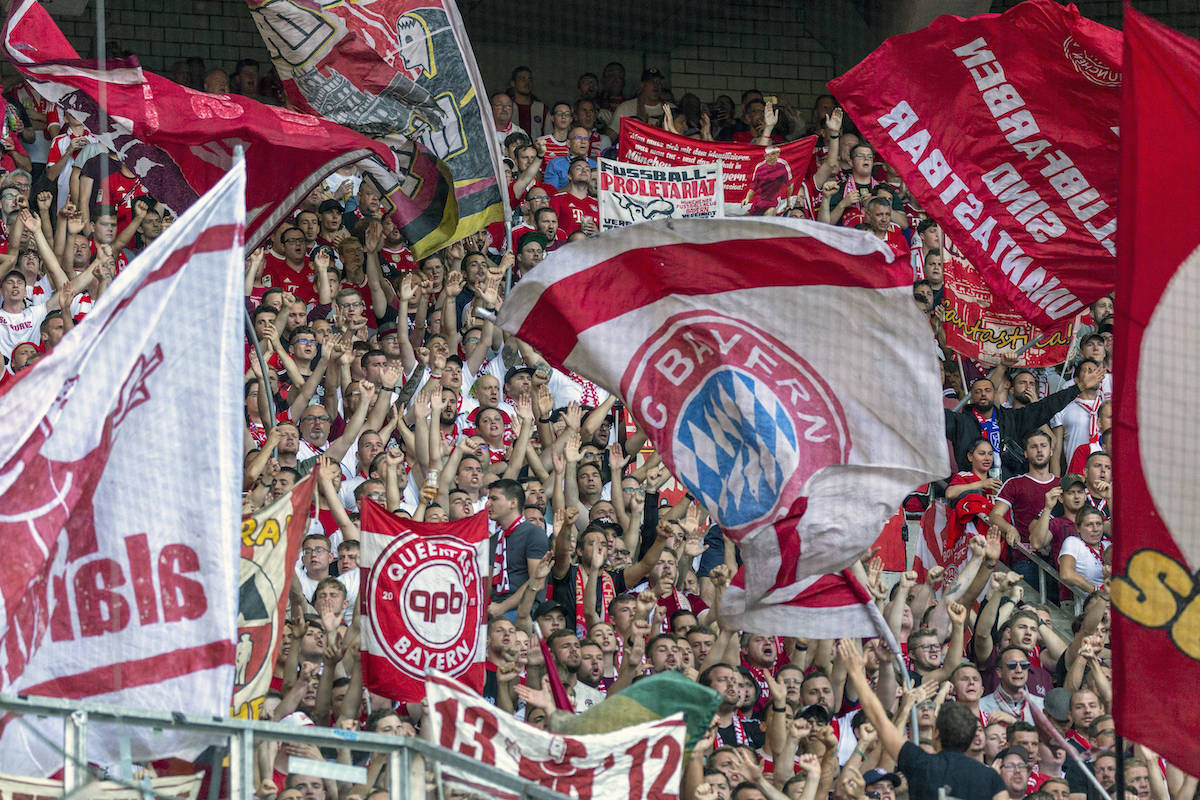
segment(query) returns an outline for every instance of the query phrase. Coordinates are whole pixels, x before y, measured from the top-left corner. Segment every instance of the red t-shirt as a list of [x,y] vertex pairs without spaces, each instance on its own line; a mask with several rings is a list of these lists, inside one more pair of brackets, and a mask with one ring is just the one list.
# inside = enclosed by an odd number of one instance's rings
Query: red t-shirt
[[268,287],[279,287],[292,294],[310,306],[316,304],[318,295],[314,282],[315,276],[311,262],[306,257],[303,268],[298,272],[292,269],[285,260],[271,253],[267,253],[262,273],[262,283]]
[[[1043,483],[1025,474],[1011,478],[1004,483],[997,497],[997,501],[1003,501],[1008,504],[1009,508],[1005,515],[1017,530],[1023,543],[1029,544],[1029,526],[1045,506],[1045,498],[1051,489],[1058,485],[1058,479],[1053,475]],[[1022,556],[1014,554],[1015,560],[1027,560]]]
[[584,218],[590,218],[597,227],[599,223],[598,201],[589,195],[581,199],[574,196],[567,191],[562,191],[550,197],[550,207],[555,210],[559,218],[559,230],[566,237],[581,229]]
[[568,155],[568,141],[558,142],[551,133],[541,137],[536,140],[544,144],[545,150],[545,155],[542,163],[547,164],[555,158]]

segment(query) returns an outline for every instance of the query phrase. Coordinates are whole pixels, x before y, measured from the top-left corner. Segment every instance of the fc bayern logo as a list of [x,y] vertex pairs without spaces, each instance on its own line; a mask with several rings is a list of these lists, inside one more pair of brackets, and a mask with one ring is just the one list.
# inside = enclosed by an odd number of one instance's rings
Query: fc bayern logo
[[659,432],[663,461],[730,533],[741,535],[786,516],[809,478],[823,467],[845,463],[851,446],[845,415],[832,390],[811,365],[771,335],[738,319],[711,312],[686,312],[671,317],[639,349],[622,379],[621,388],[628,405],[647,429]]
[[478,646],[481,611],[478,601],[480,578],[474,546],[450,537],[422,537],[402,533],[387,545],[370,574],[368,590],[375,609],[370,621],[375,639],[394,666],[414,678],[423,679],[425,667],[432,667],[452,675],[460,674],[473,665]]

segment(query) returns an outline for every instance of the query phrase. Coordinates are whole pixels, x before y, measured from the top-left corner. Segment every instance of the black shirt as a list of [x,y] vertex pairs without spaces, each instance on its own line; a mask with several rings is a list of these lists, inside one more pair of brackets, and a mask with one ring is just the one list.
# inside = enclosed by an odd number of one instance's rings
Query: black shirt
[[928,754],[911,742],[905,742],[899,754],[897,769],[907,777],[910,800],[937,800],[939,788],[946,787],[947,795],[963,800],[989,800],[1006,789],[1003,781],[996,771],[968,757],[961,752],[945,751],[935,754]]
[[[566,629],[574,631],[576,624],[576,578],[578,570],[577,565],[572,565],[562,580],[556,580],[551,575],[552,598],[565,606]],[[620,570],[605,571],[613,582],[615,595],[619,595],[627,591],[624,575],[624,569]],[[602,619],[605,612],[602,585],[598,582],[596,590],[596,612]]]

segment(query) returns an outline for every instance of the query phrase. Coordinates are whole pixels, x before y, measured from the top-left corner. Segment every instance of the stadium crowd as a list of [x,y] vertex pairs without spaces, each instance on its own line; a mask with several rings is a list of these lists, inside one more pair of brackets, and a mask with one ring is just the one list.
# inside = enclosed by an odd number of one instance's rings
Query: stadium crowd
[[[369,500],[417,521],[457,520],[485,509],[492,524],[496,572],[488,613],[486,700],[536,726],[552,729],[558,716],[547,675],[556,673],[579,713],[648,674],[674,670],[722,695],[716,719],[685,765],[681,796],[689,800],[933,799],[942,786],[954,798],[1098,798],[1087,772],[1112,793],[1117,776],[1107,591],[1113,493],[1107,443],[1111,426],[1112,300],[1098,300],[1068,364],[1034,371],[1006,362],[975,376],[939,338],[944,264],[953,247],[827,94],[805,111],[754,90],[705,102],[690,94],[674,99],[657,69],[646,69],[632,87],[619,62],[579,77],[577,97],[546,104],[536,97],[531,69],[514,68],[508,89],[490,97],[515,217],[510,251],[502,222],[415,262],[391,219],[381,218],[379,191],[352,168],[331,175],[245,264],[246,301],[258,342],[245,344],[244,512],[255,512],[315,472],[320,500],[292,584],[292,611],[262,717],[279,722],[411,735],[422,725],[423,709],[364,692],[359,654],[359,509]],[[736,548],[673,480],[617,398],[578,374],[553,369],[537,352],[492,325],[509,285],[573,239],[598,235],[595,159],[612,146],[626,115],[699,139],[770,145],[816,134],[814,162],[779,205],[754,209],[870,230],[914,264],[914,300],[928,313],[946,373],[946,438],[957,472],[908,501],[914,516],[932,501],[948,504],[961,560],[953,568],[885,573],[879,554],[862,553],[869,589],[903,651],[895,655],[881,639],[814,640],[732,629],[721,621],[721,600],[739,564]],[[0,348],[9,381],[56,345],[126,264],[159,236],[178,211],[163,207],[76,121],[19,84],[9,89],[0,189],[4,240]],[[365,763],[354,751],[262,745],[257,765],[262,798],[381,798],[382,760],[371,761],[366,786],[286,773],[288,755]],[[1125,799],[1192,799],[1198,783],[1136,744],[1124,758]],[[235,91],[269,100],[280,95],[249,61],[232,73],[185,64],[177,77],[210,91]],[[1037,603],[1033,554],[1057,567],[1061,594]]]

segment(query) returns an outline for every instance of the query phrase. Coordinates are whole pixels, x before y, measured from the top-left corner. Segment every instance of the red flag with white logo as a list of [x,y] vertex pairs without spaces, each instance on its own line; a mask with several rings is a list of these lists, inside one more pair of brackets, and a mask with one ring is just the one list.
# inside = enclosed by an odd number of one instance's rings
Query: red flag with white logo
[[[225,716],[232,687],[241,483],[242,403],[242,266],[245,168],[241,163],[121,272],[85,318],[51,352],[4,389],[0,403],[0,536],[9,551],[0,563],[0,691]],[[7,717],[0,724],[0,770],[26,774],[50,774],[62,765],[62,755]],[[171,730],[128,729],[135,760],[189,752],[183,738]],[[89,757],[102,764],[118,760],[118,737],[106,727],[89,739]]]
[[[231,94],[214,95],[184,87],[142,69],[136,58],[110,60],[103,71],[95,61],[81,60],[41,6],[34,0],[19,0],[12,5],[5,29],[5,47],[10,59],[39,93],[73,115],[129,166],[155,198],[179,214],[221,178],[231,166],[237,146],[244,149],[248,176],[246,238],[252,248],[263,242],[335,169],[358,163],[383,190],[383,202],[418,258],[440,247],[456,229],[457,207],[448,170],[414,142],[399,143],[396,149],[328,121]],[[102,120],[98,99],[103,89],[108,117]]]
[[486,511],[447,524],[420,522],[390,514],[369,500],[363,506],[360,525],[362,664],[364,685],[370,691],[400,702],[418,702],[425,698],[425,669],[442,671],[478,692],[482,691],[486,653],[488,551],[489,543]]
[[[1121,368],[1115,387],[1115,482],[1120,488],[1113,519],[1114,537],[1113,576],[1111,580],[1114,713],[1118,733],[1145,745],[1190,774],[1200,776],[1200,707],[1190,693],[1200,679],[1200,584],[1194,576],[1200,574],[1200,491],[1200,460],[1196,452],[1192,404],[1200,392],[1200,372],[1195,365],[1195,345],[1200,339],[1196,300],[1200,295],[1200,221],[1181,210],[1179,199],[1163,187],[1196,185],[1200,171],[1200,43],[1127,8],[1125,16],[1125,79],[1123,115],[1122,189],[1137,200],[1122,207],[1115,359]],[[1167,130],[1170,153],[1163,150]]]
[[895,169],[924,209],[942,225],[991,287],[1032,323],[1049,331],[1064,328],[1081,309],[1112,290],[1116,257],[1118,133],[1121,33],[1081,17],[1076,7],[1049,0],[1027,0],[1002,14],[986,14],[967,19],[945,15],[918,32],[889,38],[860,64],[828,84],[866,138]]
[[930,326],[911,299],[911,271],[883,242],[866,232],[781,217],[714,220],[655,220],[563,247],[519,282],[498,315],[501,327],[539,349],[552,364],[583,375],[620,395],[652,440],[664,463],[739,545],[746,566],[748,603],[803,577],[840,571],[870,545],[906,495],[918,486],[948,474],[939,373]]

